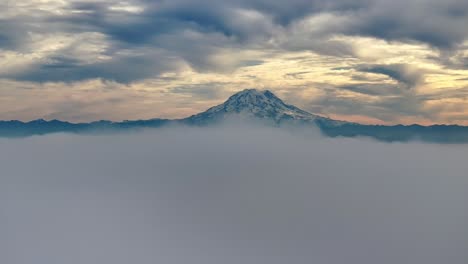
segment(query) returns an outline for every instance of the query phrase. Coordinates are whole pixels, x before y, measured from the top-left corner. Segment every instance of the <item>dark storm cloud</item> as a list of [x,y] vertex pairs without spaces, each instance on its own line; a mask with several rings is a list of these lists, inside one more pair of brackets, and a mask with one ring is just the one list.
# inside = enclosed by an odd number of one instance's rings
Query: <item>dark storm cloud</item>
[[468,213],[466,146],[425,145],[420,143],[402,144],[388,144],[356,139],[329,139],[320,137],[315,131],[289,131],[236,124],[213,128],[176,128],[110,136],[53,135],[16,140],[0,139],[0,216],[0,263],[5,264],[55,263],[119,264],[138,263],[225,263],[360,264],[364,263],[465,264],[467,259]]

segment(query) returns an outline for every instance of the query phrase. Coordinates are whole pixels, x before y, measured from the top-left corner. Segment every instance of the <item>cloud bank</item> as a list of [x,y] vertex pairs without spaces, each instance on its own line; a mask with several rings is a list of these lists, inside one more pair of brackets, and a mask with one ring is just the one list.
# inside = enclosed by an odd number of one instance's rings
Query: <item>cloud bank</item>
[[313,132],[276,130],[235,124],[212,128],[173,128],[139,133],[102,136],[55,135],[16,140],[0,139],[1,172],[0,177],[0,262],[7,264],[56,263],[118,264],[131,263],[360,263],[464,264],[468,258],[466,250],[468,246],[467,209],[466,146],[443,146],[414,143],[406,144],[389,144],[357,139],[326,139]]
[[[464,0],[435,1],[401,0],[389,2],[385,0],[254,0],[244,1],[184,0],[162,1],[133,0],[127,1],[93,0],[32,0],[10,1],[0,2],[0,78],[1,92],[0,119],[16,119],[27,120],[50,117],[79,122],[100,119],[124,120],[161,117],[170,118],[187,116],[218,103],[225,95],[247,88],[268,88],[282,95],[303,98],[300,107],[340,119],[370,123],[421,123],[425,124],[442,123],[468,124],[468,109],[466,105],[468,42],[468,6]],[[364,93],[342,87],[367,87]]]

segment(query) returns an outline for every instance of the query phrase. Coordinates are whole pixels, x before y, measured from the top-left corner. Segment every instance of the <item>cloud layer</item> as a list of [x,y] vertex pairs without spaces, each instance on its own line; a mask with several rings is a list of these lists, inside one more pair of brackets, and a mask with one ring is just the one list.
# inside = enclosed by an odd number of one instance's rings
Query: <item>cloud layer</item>
[[0,225],[0,261],[6,264],[49,263],[221,263],[364,263],[465,264],[467,257],[467,209],[466,146],[442,146],[418,144],[388,144],[356,139],[325,139],[312,132],[286,131],[237,125],[214,128],[177,128],[111,136],[90,136],[56,135],[16,140],[1,140],[0,212],[2,221]]

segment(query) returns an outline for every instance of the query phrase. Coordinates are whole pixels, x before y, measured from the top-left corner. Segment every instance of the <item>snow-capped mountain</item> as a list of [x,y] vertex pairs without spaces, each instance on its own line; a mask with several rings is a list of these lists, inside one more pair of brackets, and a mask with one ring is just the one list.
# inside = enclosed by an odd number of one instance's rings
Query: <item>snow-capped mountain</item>
[[157,128],[169,125],[194,125],[199,126],[215,124],[232,117],[250,120],[268,125],[278,125],[282,124],[297,125],[302,129],[308,129],[312,127],[319,128],[323,135],[331,137],[371,137],[379,140],[391,142],[396,141],[407,141],[416,139],[430,142],[447,143],[468,143],[468,127],[453,125],[434,125],[430,126],[412,125],[407,126],[403,125],[388,126],[380,125],[368,125],[334,120],[302,110],[292,105],[287,104],[269,91],[261,91],[253,89],[248,89],[232,95],[227,101],[204,112],[182,119],[175,120],[165,119],[136,120],[132,121],[114,122],[105,120],[88,123],[71,123],[58,120],[47,121],[42,119],[26,122],[16,120],[6,121],[0,121],[0,137],[23,137],[61,132],[74,133],[101,133],[136,130],[148,128]]
[[328,118],[317,115],[315,115],[291,105],[287,104],[271,92],[267,90],[261,91],[254,89],[246,89],[231,96],[228,100],[221,104],[208,109],[207,111],[194,115],[186,119],[188,122],[198,124],[204,124],[223,120],[228,117],[237,116],[255,119],[259,119],[276,123],[292,122],[297,123],[306,123],[318,121],[341,123],[345,122],[335,121]]

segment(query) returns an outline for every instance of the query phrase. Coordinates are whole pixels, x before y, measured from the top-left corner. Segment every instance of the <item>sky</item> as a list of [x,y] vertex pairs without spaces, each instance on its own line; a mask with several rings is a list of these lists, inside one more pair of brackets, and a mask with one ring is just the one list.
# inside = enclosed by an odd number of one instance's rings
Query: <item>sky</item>
[[392,144],[353,138],[324,139],[317,131],[284,130],[234,124],[211,128],[177,127],[113,135],[89,135],[57,134],[19,139],[0,139],[0,263],[5,264],[126,264],[130,263],[193,264],[243,263],[340,264],[400,263],[423,264],[465,264],[468,257],[468,210],[467,145],[442,145],[413,142]]
[[25,121],[41,118],[81,122],[105,119],[114,120],[186,117],[220,103],[233,93],[248,88],[269,89],[286,101],[310,112],[342,120],[382,124],[411,123],[430,124],[439,123],[468,125],[468,1],[464,0],[242,0],[233,1],[197,0],[130,0],[126,1],[104,0],[2,0],[0,4],[0,120],[20,119]]

